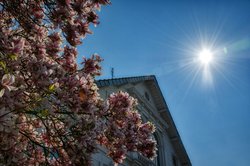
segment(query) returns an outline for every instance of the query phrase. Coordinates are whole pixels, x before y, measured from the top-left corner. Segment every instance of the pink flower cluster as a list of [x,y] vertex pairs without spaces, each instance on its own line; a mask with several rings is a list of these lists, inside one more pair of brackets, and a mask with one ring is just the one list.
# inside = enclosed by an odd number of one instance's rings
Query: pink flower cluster
[[127,93],[121,92],[116,93],[118,94],[112,94],[109,98],[107,102],[107,109],[105,113],[107,120],[107,124],[106,122],[107,127],[102,135],[100,135],[99,142],[106,147],[109,151],[108,155],[117,163],[122,163],[126,156],[125,156],[128,151],[137,151],[148,158],[153,159],[156,155],[156,142],[151,138],[152,134],[155,130],[155,128],[153,124],[149,122],[143,124],[139,113],[138,113],[136,109],[137,101]]
[[110,151],[109,155],[117,162],[121,162],[127,151],[138,151],[149,158],[154,156],[155,143],[149,138],[154,129],[151,123],[142,124],[138,113],[134,110],[135,100],[124,93],[119,93],[110,97],[107,105],[99,96],[97,87],[93,78],[100,73],[101,68],[99,64],[102,60],[98,55],[94,55],[90,58],[84,58],[82,70],[77,63],[77,46],[86,35],[90,33],[89,27],[91,23],[98,24],[98,17],[95,12],[103,5],[109,4],[109,0],[0,0],[0,127],[0,165],[90,165],[91,155],[96,149],[98,143],[105,145]]

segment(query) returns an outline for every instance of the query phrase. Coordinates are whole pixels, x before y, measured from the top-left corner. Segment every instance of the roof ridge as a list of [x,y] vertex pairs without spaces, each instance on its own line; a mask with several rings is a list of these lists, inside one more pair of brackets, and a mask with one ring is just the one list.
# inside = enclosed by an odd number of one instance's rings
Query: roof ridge
[[155,75],[144,75],[140,76],[134,76],[126,77],[112,78],[104,79],[94,80],[98,82],[99,81],[112,80],[125,79],[137,78],[150,77],[155,77]]
[[115,78],[111,79],[107,79],[95,80],[95,84],[96,83],[98,87],[101,87],[113,85],[120,85],[125,84],[131,82],[135,82],[149,80],[156,80],[155,77],[156,79],[155,75],[144,75],[146,76],[141,76],[127,77]]

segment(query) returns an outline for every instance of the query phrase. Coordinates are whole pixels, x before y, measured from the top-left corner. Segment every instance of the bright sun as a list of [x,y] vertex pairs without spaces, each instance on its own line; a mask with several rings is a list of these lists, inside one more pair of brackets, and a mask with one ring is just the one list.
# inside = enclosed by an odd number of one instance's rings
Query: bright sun
[[212,62],[213,58],[213,53],[211,51],[207,49],[203,49],[199,54],[199,59],[201,63],[207,65]]

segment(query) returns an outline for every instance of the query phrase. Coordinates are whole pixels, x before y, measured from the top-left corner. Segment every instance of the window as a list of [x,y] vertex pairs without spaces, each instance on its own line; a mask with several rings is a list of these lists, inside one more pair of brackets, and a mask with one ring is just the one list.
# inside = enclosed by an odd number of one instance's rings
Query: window
[[157,157],[154,159],[154,163],[158,166],[162,165],[161,164],[161,153],[160,155],[161,151],[160,142],[158,136],[155,134],[154,133],[154,138],[157,144],[157,149],[156,154],[157,152]]
[[148,101],[150,100],[149,96],[147,92],[145,92],[145,96]]
[[175,155],[172,155],[172,158],[173,166],[178,166],[177,163],[177,159]]

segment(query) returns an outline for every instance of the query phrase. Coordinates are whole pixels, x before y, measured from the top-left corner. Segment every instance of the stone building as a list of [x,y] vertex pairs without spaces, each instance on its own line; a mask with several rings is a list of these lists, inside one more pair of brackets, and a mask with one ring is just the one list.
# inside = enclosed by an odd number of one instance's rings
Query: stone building
[[[166,101],[165,101],[158,84],[155,76],[152,75],[150,76],[128,77],[124,78],[108,79],[104,80],[100,80],[96,82],[100,89],[100,93],[103,98],[107,98],[111,93],[119,91],[125,91],[138,100],[138,110],[142,117],[143,121],[150,121],[154,123],[156,127],[156,131],[154,137],[158,145],[157,157],[152,161],[135,152],[128,154],[126,159],[122,165],[125,166],[190,166],[192,165],[177,130],[168,108]],[[105,155],[105,149],[101,147],[100,148],[99,152],[93,155],[93,166],[112,166],[113,164],[112,160]]]

